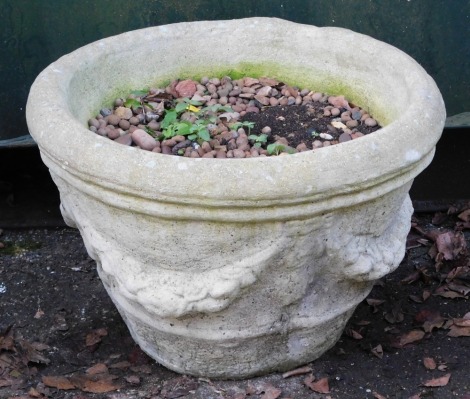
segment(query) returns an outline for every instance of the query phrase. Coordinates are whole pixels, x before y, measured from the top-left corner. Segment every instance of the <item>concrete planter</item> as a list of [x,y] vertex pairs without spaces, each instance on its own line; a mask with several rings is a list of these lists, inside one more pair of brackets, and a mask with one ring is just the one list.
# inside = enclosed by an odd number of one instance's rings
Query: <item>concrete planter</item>
[[[396,48],[348,30],[301,25],[277,19],[257,18],[240,20],[182,23],[130,32],[93,43],[59,59],[40,74],[30,90],[26,122],[61,193],[62,211],[68,225],[79,227],[90,256],[96,260],[101,278],[132,334],[144,351],[168,368],[185,373],[217,378],[239,378],[292,368],[317,358],[336,342],[357,304],[367,296],[375,280],[394,270],[402,259],[412,210],[408,194],[413,178],[429,164],[445,122],[444,102],[433,81],[417,63]],[[227,74],[274,77],[290,83],[333,94],[341,94],[366,109],[385,126],[380,131],[360,139],[316,151],[280,157],[223,160],[183,158],[152,153],[114,143],[87,130],[86,119],[117,96],[179,77],[222,76]]]

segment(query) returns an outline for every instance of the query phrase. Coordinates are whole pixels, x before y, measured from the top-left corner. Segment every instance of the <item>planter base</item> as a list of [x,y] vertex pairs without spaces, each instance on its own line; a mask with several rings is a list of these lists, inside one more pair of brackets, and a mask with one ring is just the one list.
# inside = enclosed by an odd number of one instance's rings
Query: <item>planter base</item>
[[[375,280],[396,269],[404,254],[404,241],[409,230],[412,210],[407,184],[385,197],[356,206],[353,212],[329,212],[304,220],[263,223],[239,229],[235,237],[235,223],[216,224],[219,242],[235,240],[243,250],[229,256],[225,253],[225,264],[220,265],[220,259],[211,242],[213,225],[207,223],[199,224],[192,222],[186,228],[173,231],[165,244],[171,247],[188,239],[186,229],[192,228],[192,235],[199,234],[196,249],[205,260],[198,268],[188,266],[187,270],[172,269],[171,262],[159,259],[157,246],[153,257],[133,252],[134,245],[113,236],[114,225],[106,223],[108,209],[101,202],[73,190],[59,176],[52,175],[62,194],[62,210],[64,218],[70,226],[79,228],[90,256],[97,261],[99,275],[136,341],[145,352],[165,366],[178,372],[211,378],[230,379],[244,378],[276,371],[285,371],[317,359],[338,340],[355,308],[370,292]],[[150,236],[145,242],[146,233],[139,235],[140,243],[146,247],[163,240],[157,236],[159,230],[165,231],[175,222],[147,215],[145,219]],[[134,232],[141,222],[139,217],[115,207],[111,212]],[[196,256],[184,262],[197,264],[200,259]],[[99,230],[90,222],[101,220]],[[369,219],[369,214],[377,215],[382,209],[382,216]],[[247,234],[254,228],[256,235]],[[383,218],[387,223],[378,222]]]

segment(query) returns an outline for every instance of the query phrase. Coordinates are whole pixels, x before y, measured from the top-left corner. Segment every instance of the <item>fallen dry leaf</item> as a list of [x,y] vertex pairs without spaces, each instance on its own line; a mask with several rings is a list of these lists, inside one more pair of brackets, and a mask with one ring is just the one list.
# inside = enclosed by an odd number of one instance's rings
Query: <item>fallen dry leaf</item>
[[425,333],[424,331],[420,330],[412,330],[400,336],[393,346],[398,348],[402,348],[406,345],[416,342],[420,340],[424,337]]
[[375,392],[372,392],[373,395],[375,399],[386,399],[388,398],[382,395],[377,392],[373,391]]
[[42,381],[46,386],[56,388],[62,390],[66,390],[75,389],[76,387],[69,379],[69,378],[61,376],[42,376]]
[[426,369],[431,370],[437,369],[435,368],[437,367],[436,363],[433,358],[428,357],[424,357],[426,358],[423,358],[423,363]]
[[86,339],[86,345],[87,347],[92,346],[101,342],[102,338],[103,337],[108,335],[107,331],[105,328],[102,328],[94,330],[87,334]]
[[448,288],[451,290],[466,296],[470,293],[470,287],[466,285],[462,284],[457,283],[459,282],[454,281],[448,283]]
[[103,363],[98,363],[93,366],[87,369],[86,372],[87,374],[92,375],[107,373],[108,373],[108,367]]
[[351,337],[356,340],[360,340],[363,339],[363,336],[357,331],[353,329],[348,329],[345,334]]
[[329,393],[329,387],[328,378],[322,378],[315,382],[315,378],[312,373],[311,375],[307,376],[304,381],[304,384],[313,391],[319,393]]
[[383,357],[383,349],[381,345],[380,344],[370,350],[372,354],[380,359],[384,358]]
[[470,222],[470,209],[466,209],[458,215],[458,218],[465,222]]
[[449,231],[442,233],[438,234],[435,241],[438,253],[442,254],[444,260],[451,260],[455,259],[458,255],[465,252],[466,247],[466,243],[464,235],[460,232],[454,232]]
[[122,361],[110,365],[109,368],[112,369],[126,369],[130,367],[131,365],[132,364],[128,361]]
[[467,298],[465,295],[456,291],[451,290],[448,285],[442,285],[435,290],[434,295],[435,295],[450,299],[461,298]]
[[45,344],[39,343],[31,343],[25,340],[20,340],[19,343],[21,347],[25,352],[26,356],[28,362],[48,364],[50,363],[50,360],[43,355],[41,351],[49,348],[49,346]]
[[448,383],[450,379],[451,375],[450,373],[447,374],[441,377],[429,380],[422,384],[422,386],[431,387],[439,387],[446,386]]
[[431,332],[435,328],[439,328],[443,327],[444,323],[445,323],[446,319],[442,317],[438,311],[432,311],[428,309],[423,309],[415,315],[415,319],[418,323],[422,323],[423,328],[426,333]]
[[276,399],[280,396],[282,392],[281,389],[280,389],[273,387],[268,387],[269,388],[266,388],[265,392],[262,396],[261,399]]
[[287,378],[292,376],[303,375],[301,374],[306,374],[312,371],[311,367],[307,366],[305,366],[283,373],[282,376],[283,378]]
[[38,398],[44,397],[40,392],[33,387],[31,387],[28,392],[29,397]]
[[132,385],[139,385],[140,383],[140,378],[137,376],[135,375],[125,376],[125,380]]
[[367,298],[366,301],[368,305],[373,307],[373,313],[376,313],[378,310],[378,306],[382,305],[385,301],[384,300],[380,300],[371,298]]
[[447,336],[452,337],[469,337],[470,335],[470,326],[462,327],[454,324],[450,327],[450,331],[448,332]]
[[96,393],[104,393],[114,391],[122,388],[124,386],[121,384],[119,384],[107,379],[104,379],[95,381],[91,380],[88,380],[79,388],[85,392]]
[[457,266],[459,267],[456,267],[450,271],[449,272],[446,277],[446,282],[449,283],[455,279],[462,278],[466,279],[467,275],[470,276],[470,269],[467,267],[461,266]]
[[34,317],[35,319],[39,319],[45,315],[44,311],[43,311],[40,309],[38,309],[35,314]]
[[9,326],[0,336],[0,350],[13,351],[14,349],[14,342],[12,330],[12,326]]

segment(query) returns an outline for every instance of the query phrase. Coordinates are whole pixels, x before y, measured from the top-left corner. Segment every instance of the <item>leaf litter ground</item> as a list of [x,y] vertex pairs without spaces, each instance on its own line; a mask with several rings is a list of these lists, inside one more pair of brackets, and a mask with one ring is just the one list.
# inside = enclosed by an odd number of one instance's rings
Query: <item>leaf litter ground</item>
[[470,398],[470,307],[468,299],[470,292],[470,205],[463,204],[435,214],[414,214],[405,258],[397,270],[377,283],[369,297],[358,306],[339,342],[320,359],[291,372],[238,381],[217,381],[178,375],[155,363],[136,346],[96,274],[94,263],[87,255],[78,232],[71,229],[12,230],[4,231],[0,238],[0,398],[29,398],[110,399],[144,398],[165,399],[179,398],[212,399],[376,398]]

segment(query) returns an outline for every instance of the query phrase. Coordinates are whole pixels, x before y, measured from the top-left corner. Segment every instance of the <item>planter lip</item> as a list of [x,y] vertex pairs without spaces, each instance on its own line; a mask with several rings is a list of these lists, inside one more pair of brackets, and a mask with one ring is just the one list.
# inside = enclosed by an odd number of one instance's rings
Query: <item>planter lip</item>
[[[249,18],[240,20],[220,21],[202,21],[159,26],[126,33],[95,42],[64,56],[49,66],[38,76],[31,89],[26,111],[30,132],[40,147],[44,160],[51,169],[67,171],[83,182],[103,187],[121,193],[176,203],[202,203],[206,201],[220,205],[237,203],[254,206],[272,202],[299,203],[339,195],[346,195],[385,184],[392,179],[410,181],[429,164],[445,123],[445,111],[442,98],[434,82],[413,59],[398,49],[369,37],[341,28],[320,28],[272,18]],[[377,60],[392,72],[405,70],[409,96],[407,110],[380,130],[363,138],[322,149],[285,156],[244,159],[194,159],[153,153],[120,145],[91,132],[75,118],[70,107],[68,88],[77,71],[101,59],[121,46],[130,45],[143,36],[154,41],[159,38],[178,40],[180,32],[203,30],[215,35],[219,29],[225,30],[240,26],[252,33],[250,29],[296,29],[305,34],[332,35],[346,35],[357,41],[358,51],[373,47],[383,55],[384,60]],[[212,184],[222,177],[224,184]]]

